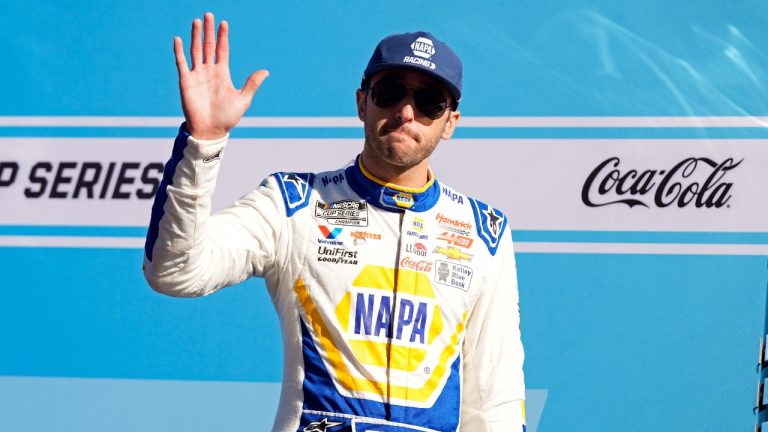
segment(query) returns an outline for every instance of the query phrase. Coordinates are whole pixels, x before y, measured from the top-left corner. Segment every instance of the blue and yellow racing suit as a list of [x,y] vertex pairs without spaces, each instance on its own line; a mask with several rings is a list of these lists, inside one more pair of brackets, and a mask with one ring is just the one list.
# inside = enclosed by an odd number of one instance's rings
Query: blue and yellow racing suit
[[492,207],[459,193],[433,178],[421,189],[409,189],[383,183],[367,172],[358,160],[339,170],[314,174],[280,172],[267,177],[260,186],[224,210],[211,215],[211,199],[227,137],[206,142],[189,136],[182,126],[154,203],[145,251],[144,268],[146,279],[155,290],[173,296],[204,296],[253,276],[264,278],[281,324],[285,364],[279,408],[273,428],[279,431],[451,431],[521,431],[525,430],[523,356],[519,325],[518,291],[512,240],[505,215]]

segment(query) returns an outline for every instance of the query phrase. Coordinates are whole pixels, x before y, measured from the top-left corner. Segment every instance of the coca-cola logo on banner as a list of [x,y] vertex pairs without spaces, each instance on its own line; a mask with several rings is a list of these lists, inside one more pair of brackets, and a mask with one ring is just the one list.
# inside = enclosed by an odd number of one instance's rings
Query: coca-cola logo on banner
[[614,204],[625,204],[631,208],[636,206],[665,208],[672,206],[680,208],[691,206],[698,208],[720,208],[726,206],[731,198],[733,182],[727,181],[727,175],[743,162],[743,158],[736,163],[733,158],[726,158],[720,162],[704,157],[690,157],[682,160],[669,169],[652,169],[640,170],[622,168],[620,157],[610,157],[596,166],[586,179],[582,189],[582,202],[589,207],[599,207]]

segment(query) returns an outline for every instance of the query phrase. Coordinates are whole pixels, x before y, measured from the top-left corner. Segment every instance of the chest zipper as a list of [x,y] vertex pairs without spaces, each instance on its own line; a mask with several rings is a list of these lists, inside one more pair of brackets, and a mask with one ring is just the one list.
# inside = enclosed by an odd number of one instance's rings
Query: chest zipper
[[402,246],[403,226],[405,211],[399,214],[399,219],[397,235],[397,245],[394,269],[394,278],[392,296],[392,311],[390,316],[388,332],[390,336],[387,341],[387,384],[385,410],[385,416],[387,420],[391,420],[391,374],[392,345],[395,334],[395,321],[394,317],[397,317],[398,309],[398,287],[400,260]]

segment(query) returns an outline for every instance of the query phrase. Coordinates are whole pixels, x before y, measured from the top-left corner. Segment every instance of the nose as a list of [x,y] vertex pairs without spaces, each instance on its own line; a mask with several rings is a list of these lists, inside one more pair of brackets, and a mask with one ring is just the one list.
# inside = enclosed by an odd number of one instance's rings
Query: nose
[[400,103],[395,113],[396,117],[400,122],[405,123],[409,122],[415,119],[415,112],[413,96],[411,92],[400,102]]

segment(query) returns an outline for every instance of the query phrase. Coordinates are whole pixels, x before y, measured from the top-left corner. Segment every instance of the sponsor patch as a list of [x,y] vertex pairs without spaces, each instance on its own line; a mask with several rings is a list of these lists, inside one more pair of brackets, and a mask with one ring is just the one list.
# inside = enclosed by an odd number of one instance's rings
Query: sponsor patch
[[316,203],[315,214],[316,218],[325,220],[329,225],[346,226],[368,226],[367,209],[367,204],[365,201],[347,200],[338,201],[330,203],[325,203],[318,200]]
[[320,421],[312,422],[306,426],[303,430],[303,432],[325,432],[330,430],[330,428],[334,428],[343,424],[344,423],[330,421],[326,418],[324,418]]
[[425,227],[423,219],[415,217],[412,222],[410,229],[406,230],[406,235],[413,237],[419,240],[428,240],[428,236],[425,231],[424,227]]
[[407,256],[402,258],[400,262],[400,267],[402,267],[418,271],[425,272],[432,272],[433,263],[432,261],[422,260],[414,260]]
[[424,223],[423,219],[416,217],[415,216],[412,222],[412,230],[420,234],[423,232],[424,228]]
[[340,184],[344,182],[345,178],[343,173],[341,173],[331,176],[323,176],[321,180],[324,187],[326,187],[331,184]]
[[494,208],[490,207],[482,211],[486,218],[486,227],[489,233],[494,237],[498,237],[500,233],[500,221],[502,220],[502,216],[496,212]]
[[507,218],[501,212],[482,202],[470,198],[469,200],[473,208],[474,218],[477,225],[477,233],[480,238],[486,245],[491,255],[495,255],[497,249],[503,232],[507,224]]
[[412,230],[408,230],[407,232],[406,230],[406,235],[413,237],[420,240],[428,240],[428,238],[429,238],[427,234],[422,234]]
[[358,265],[358,251],[350,251],[342,247],[329,247],[322,245],[318,247],[318,253],[317,262],[326,262],[336,264],[343,264]]
[[336,240],[338,236],[342,233],[343,229],[339,227],[332,229],[326,226],[322,225],[318,225],[319,229],[323,235],[324,238],[318,239],[318,243],[321,244],[339,246],[344,245],[340,240]]
[[451,232],[445,231],[437,237],[437,240],[445,241],[449,246],[455,246],[469,249],[473,243],[473,239],[469,237],[458,234]]
[[471,234],[472,224],[468,222],[447,217],[441,213],[438,213],[435,218],[439,226],[447,230],[461,235],[468,236]]
[[318,225],[318,227],[326,239],[335,239],[341,234],[343,229],[341,228],[336,228],[330,229],[326,226],[322,225]]
[[412,50],[414,55],[424,58],[431,58],[431,56],[435,54],[436,51],[432,41],[430,39],[423,37],[418,37],[410,46]]
[[317,238],[318,244],[324,245],[335,246],[344,246],[343,242],[339,240],[322,238]]
[[351,237],[358,240],[365,240],[369,239],[376,240],[381,240],[382,236],[378,233],[372,233],[364,231],[352,231],[350,234]]
[[468,291],[470,286],[473,272],[471,268],[460,264],[437,260],[435,270],[434,281],[439,284],[453,287],[464,291]]
[[405,208],[411,208],[415,202],[412,194],[404,192],[400,192],[393,196],[393,200],[398,207]]
[[436,69],[436,64],[428,60],[418,57],[409,56],[405,56],[402,61],[404,63],[410,63],[420,65],[430,69]]
[[414,244],[407,244],[406,247],[406,252],[415,255],[422,257],[426,257],[427,253],[427,249],[425,245],[419,242],[418,242]]
[[462,204],[464,203],[463,196],[453,191],[447,187],[446,186],[442,186],[441,190],[443,194],[449,198],[453,201],[459,203],[457,204]]
[[381,205],[399,210],[411,208],[416,202],[413,194],[406,192],[393,190],[386,188],[382,188],[380,192],[380,197],[379,201]]
[[207,156],[203,158],[203,163],[205,164],[221,159],[222,150],[220,148],[215,154]]
[[290,173],[280,172],[275,174],[286,209],[287,216],[291,216],[299,210],[307,206],[310,201],[310,194],[314,180],[314,174],[309,173]]
[[[308,183],[306,178],[295,173],[279,173],[278,178],[285,190],[291,193],[292,197],[292,201],[300,201],[306,198],[308,190]],[[288,187],[288,183],[293,188]]]
[[[422,408],[440,407],[434,401],[448,385],[459,386],[458,377],[452,374],[451,367],[460,349],[456,342],[461,336],[468,311],[462,306],[440,310],[444,305],[436,290],[448,290],[433,282],[432,261],[403,259],[404,266],[392,267],[365,265],[353,279],[352,283],[338,300],[327,320],[315,321],[323,319],[309,300],[302,300],[304,311],[313,308],[306,318],[309,329],[332,328],[334,336],[340,333],[349,349],[339,350],[331,338],[320,337],[320,349],[343,361],[329,362],[321,359],[328,371],[340,376],[351,374],[349,365],[364,365],[368,369],[386,370],[403,377],[391,395],[393,400],[413,402],[415,407]],[[352,380],[341,380],[340,387],[355,394],[360,400],[371,399],[378,401],[387,396],[386,390],[390,373]],[[380,424],[370,424],[363,429],[357,429],[359,418],[354,420],[356,430],[372,432],[404,432],[412,428]],[[300,277],[294,289],[300,299],[310,299],[307,289]],[[305,410],[301,419],[308,418],[302,424],[322,420],[326,413],[308,416]],[[429,272],[415,271],[410,268],[428,268]],[[416,400],[426,400],[422,405],[415,405]],[[453,384],[446,384],[446,379],[453,379]],[[438,430],[452,429],[446,426]]]
[[428,319],[431,308],[429,303],[420,299],[401,296],[394,297],[391,293],[383,292],[370,293],[358,292],[354,297],[354,327],[353,334],[368,340],[374,340],[379,339],[382,343],[392,339],[396,341],[423,347],[427,342],[426,337]]
[[434,248],[433,253],[437,253],[445,256],[449,259],[460,261],[464,260],[469,261],[473,260],[473,255],[463,252],[459,249],[454,247],[438,247],[440,246]]

